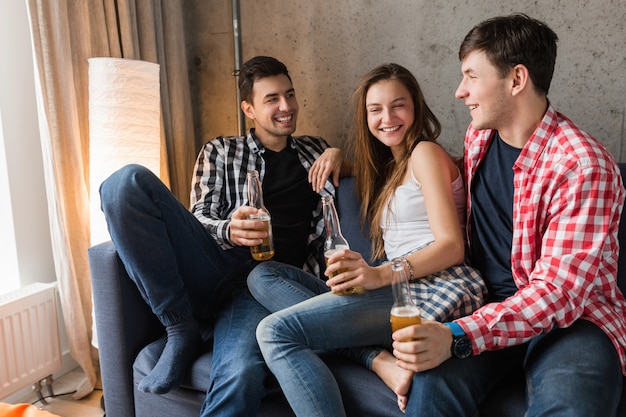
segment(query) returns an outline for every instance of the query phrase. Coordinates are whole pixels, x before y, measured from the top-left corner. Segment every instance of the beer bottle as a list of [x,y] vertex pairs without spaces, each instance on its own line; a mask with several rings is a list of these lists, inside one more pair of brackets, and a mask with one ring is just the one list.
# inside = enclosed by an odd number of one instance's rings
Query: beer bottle
[[[328,265],[328,260],[334,252],[345,249],[349,249],[349,245],[347,241],[344,237],[341,232],[339,220],[332,195],[326,195],[321,197],[322,203],[324,223],[327,236],[324,245],[324,256],[327,267]],[[356,288],[351,288],[335,293],[338,295],[346,295],[356,293]],[[347,271],[347,269],[340,269],[331,275],[331,277]]]
[[421,324],[421,315],[419,307],[415,304],[411,296],[407,270],[406,265],[409,261],[404,258],[395,258],[391,260],[392,276],[392,289],[394,301],[393,305],[391,309],[390,317],[392,332],[411,325]]
[[250,247],[252,258],[258,261],[266,260],[272,258],[275,254],[272,231],[270,213],[264,205],[263,200],[262,189],[258,171],[254,170],[247,173],[247,188],[249,205],[258,209],[257,213],[248,217],[251,220],[256,220],[264,222],[261,230],[268,231],[268,235],[261,244]]

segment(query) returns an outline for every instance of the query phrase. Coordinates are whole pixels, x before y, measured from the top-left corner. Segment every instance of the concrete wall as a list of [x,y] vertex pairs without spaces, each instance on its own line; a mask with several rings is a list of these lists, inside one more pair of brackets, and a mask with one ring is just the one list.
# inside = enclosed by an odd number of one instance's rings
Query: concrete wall
[[[618,160],[626,160],[624,119],[626,103],[626,0],[520,0],[515,2],[452,0],[429,1],[417,0],[240,0],[243,59],[262,54],[275,56],[286,64],[292,76],[301,108],[297,133],[321,135],[335,146],[345,147],[350,123],[350,97],[359,77],[374,66],[387,62],[398,62],[413,71],[421,84],[429,104],[444,126],[440,141],[452,154],[459,155],[462,151],[462,138],[471,118],[463,103],[453,97],[461,77],[458,48],[464,36],[473,26],[486,18],[518,12],[523,12],[546,22],[560,37],[556,69],[549,97],[559,110],[603,142]],[[196,88],[196,130],[201,142],[217,135],[237,133],[236,85],[232,73],[234,65],[231,0],[188,0],[187,23],[191,77]]]

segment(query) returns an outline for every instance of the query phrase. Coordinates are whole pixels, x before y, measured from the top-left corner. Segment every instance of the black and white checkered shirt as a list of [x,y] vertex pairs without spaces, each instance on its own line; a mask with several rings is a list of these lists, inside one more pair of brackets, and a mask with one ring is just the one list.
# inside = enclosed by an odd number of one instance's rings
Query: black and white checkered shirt
[[[190,200],[190,210],[207,229],[223,249],[235,247],[229,238],[229,227],[232,214],[239,206],[248,204],[246,189],[246,176],[248,172],[257,169],[262,183],[265,173],[265,162],[262,156],[266,149],[254,135],[254,129],[251,129],[247,136],[217,137],[205,144],[199,153],[194,170]],[[320,255],[323,238],[324,226],[320,204],[312,214],[312,224],[314,232],[308,237],[308,258],[303,268],[319,276],[319,270],[323,271],[323,259]],[[294,136],[289,139],[290,146],[296,150],[300,161],[307,172],[315,161],[329,146],[325,140],[319,137],[307,136]],[[335,188],[331,181],[327,181],[321,194],[335,195]]]

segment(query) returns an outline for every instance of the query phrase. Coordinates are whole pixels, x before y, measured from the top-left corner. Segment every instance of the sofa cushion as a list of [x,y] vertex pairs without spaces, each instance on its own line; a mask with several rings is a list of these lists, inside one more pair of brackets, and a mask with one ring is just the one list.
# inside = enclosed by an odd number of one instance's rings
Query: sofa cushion
[[[210,343],[205,346],[204,351],[193,364],[181,388],[166,394],[158,395],[140,392],[136,388],[138,383],[154,366],[165,344],[165,338],[161,338],[145,347],[137,357],[133,365],[133,376],[135,389],[136,417],[160,415],[198,415],[209,383],[212,356]],[[405,416],[399,410],[396,404],[396,396],[374,373],[342,356],[330,353],[320,354],[335,376],[342,393],[348,416],[395,417]],[[294,416],[276,380],[271,377],[266,384],[267,393],[260,410],[258,416],[279,417],[290,417]],[[180,405],[187,411],[182,414]]]
[[[208,387],[211,368],[212,353],[210,344],[206,344],[202,353],[195,361],[180,388],[167,394],[157,395],[135,391],[135,398],[144,398],[136,408],[141,408],[141,412],[137,411],[137,416],[174,415],[178,416],[187,415],[198,415]],[[275,379],[270,379],[266,388],[268,392],[262,404],[259,416],[294,417]],[[154,366],[165,344],[165,337],[151,343],[144,348],[137,357],[133,365],[133,376],[135,388],[138,383]],[[185,409],[188,409],[189,413],[181,413],[179,404],[184,404]],[[171,412],[164,412],[164,410],[171,410]]]
[[[158,358],[158,353],[163,350],[164,338],[147,346],[139,355],[133,366],[133,376],[135,389],[136,417],[151,417],[159,415],[193,416],[198,414],[207,389],[212,353],[207,350],[197,359],[182,386],[178,390],[162,395],[157,395],[141,392],[136,389],[138,382],[152,369]],[[395,395],[371,372],[339,356],[330,354],[321,355],[333,371],[344,398],[344,403],[348,416],[361,417],[389,416],[406,417],[396,406]],[[523,416],[526,409],[523,378],[521,378],[495,390],[480,411],[480,417],[508,417]],[[266,387],[268,393],[263,402],[258,417],[295,417],[281,392],[276,381],[272,378]]]
[[[209,383],[209,375],[211,371],[211,346],[207,344],[204,351],[193,364],[181,388],[166,394],[156,395],[138,391],[137,384],[154,367],[165,344],[165,337],[148,344],[139,354],[133,365],[133,376],[135,392],[136,417],[152,417],[156,415],[198,415]],[[404,416],[397,407],[395,394],[372,372],[342,356],[330,353],[319,354],[334,374],[342,394],[348,416],[361,417],[399,417]],[[275,378],[269,378],[266,386],[267,394],[262,403],[258,417],[290,417],[294,416]],[[184,406],[184,412],[180,409]]]

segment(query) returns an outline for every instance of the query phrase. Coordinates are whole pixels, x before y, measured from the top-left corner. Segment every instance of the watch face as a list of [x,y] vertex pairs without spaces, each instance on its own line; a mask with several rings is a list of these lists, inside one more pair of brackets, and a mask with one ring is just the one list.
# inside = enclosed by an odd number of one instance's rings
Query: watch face
[[470,340],[466,337],[461,337],[454,340],[453,344],[453,348],[452,350],[455,357],[462,359],[464,359],[472,355],[472,346]]

